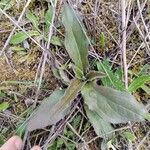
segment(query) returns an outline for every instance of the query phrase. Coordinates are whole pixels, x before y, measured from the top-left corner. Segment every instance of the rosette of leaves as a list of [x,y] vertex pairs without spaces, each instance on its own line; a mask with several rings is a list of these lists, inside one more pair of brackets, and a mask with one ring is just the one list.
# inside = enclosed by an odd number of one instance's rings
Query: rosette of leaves
[[89,66],[88,55],[89,45],[84,30],[85,30],[79,18],[71,7],[67,4],[65,4],[63,9],[62,22],[65,28],[65,47],[68,53],[74,64],[74,68],[73,69],[75,73],[75,77],[70,83],[67,89],[61,89],[63,90],[58,89],[53,92],[49,97],[44,100],[34,113],[29,120],[27,127],[28,131],[34,131],[32,130],[43,128],[49,125],[53,125],[57,123],[57,122],[65,117],[69,111],[70,106],[71,102],[76,98],[80,91],[84,101],[84,107],[87,115],[97,134],[98,135],[107,139],[111,137],[113,129],[112,124],[126,123],[129,121],[143,121],[146,113],[147,115],[147,111],[143,105],[136,101],[134,97],[129,93],[125,91],[119,91],[115,89],[109,87],[99,86],[95,81],[104,77],[105,73],[97,71],[89,70]]

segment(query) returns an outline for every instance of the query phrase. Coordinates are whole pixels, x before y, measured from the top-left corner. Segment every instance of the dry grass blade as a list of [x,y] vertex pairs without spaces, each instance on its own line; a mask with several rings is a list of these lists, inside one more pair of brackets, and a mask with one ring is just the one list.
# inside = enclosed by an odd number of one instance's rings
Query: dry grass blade
[[[32,106],[36,107],[36,105],[38,98],[39,93],[42,81],[45,69],[45,65],[47,60],[48,55],[47,52],[44,51],[43,58],[43,63],[42,63],[40,76],[38,86],[36,93],[35,102],[34,100],[34,105]],[[50,27],[49,28],[48,42],[47,45],[46,49],[49,50],[50,49],[50,45],[51,39],[53,33],[53,29],[54,21],[56,13],[57,0],[55,0],[55,1],[54,5],[52,1],[51,3],[53,7],[53,14]],[[51,54],[51,53],[52,52],[48,53]],[[52,57],[52,55],[50,56]],[[52,59],[54,58],[50,58]]]
[[126,90],[128,87],[128,70],[127,66],[126,51],[126,27],[127,29],[126,24],[126,1],[125,0],[121,0],[121,4],[122,14],[122,50],[123,60],[124,72],[125,84]]
[[138,30],[143,41],[146,47],[146,51],[149,56],[150,56],[150,48],[148,43],[144,35],[139,26],[139,25],[135,19],[136,18],[133,18],[134,24],[135,22],[136,27]]

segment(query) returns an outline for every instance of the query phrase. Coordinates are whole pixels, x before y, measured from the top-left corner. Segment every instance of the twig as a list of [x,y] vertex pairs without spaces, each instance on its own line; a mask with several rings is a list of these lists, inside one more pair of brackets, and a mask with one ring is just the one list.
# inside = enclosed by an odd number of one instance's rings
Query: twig
[[[128,26],[127,33],[127,41],[129,39],[131,35],[134,31],[136,28],[135,29],[135,24],[133,21],[129,27]],[[139,11],[143,11],[143,10],[147,2],[147,0],[146,0],[142,3],[141,7],[141,10]],[[136,17],[135,15],[135,20],[138,21],[140,17],[139,12],[138,10]]]
[[130,19],[132,7],[132,2],[134,1],[130,0],[129,0],[128,5],[127,13],[126,18],[126,27],[127,27]]
[[94,138],[87,142],[87,144],[89,144],[99,138],[109,134],[114,133],[118,131],[125,130],[130,128],[130,126],[125,126],[127,127],[122,127],[118,129],[115,129],[107,133],[103,134],[100,136],[98,136]]
[[[44,56],[43,61],[41,68],[41,71],[39,81],[38,87],[36,93],[35,101],[34,102],[33,107],[35,107],[37,102],[40,89],[43,77],[45,70],[45,66],[47,59],[48,53],[49,52],[45,51],[43,53]],[[51,24],[49,28],[48,42],[47,45],[46,49],[49,50],[50,46],[50,43],[53,32],[53,26],[55,17],[56,11],[57,0],[55,0],[55,4],[52,4],[53,8],[53,14]],[[51,57],[53,60],[52,56]],[[49,54],[51,54],[50,52]]]
[[140,16],[143,24],[146,32],[149,39],[150,41],[150,35],[147,27],[143,17],[140,4],[139,0],[137,0],[137,3],[139,11]]
[[88,150],[89,150],[89,147],[85,140],[80,136],[72,126],[71,124],[67,122],[68,127],[81,139],[79,140],[82,140],[86,146],[85,148]]
[[122,15],[122,32],[123,30],[122,35],[122,50],[123,60],[124,72],[125,86],[127,90],[128,87],[128,70],[127,66],[126,51],[126,1],[125,0],[121,0]]
[[147,42],[145,37],[142,32],[136,20],[135,19],[134,17],[133,20],[142,38],[145,44],[147,53],[150,57],[150,48]]
[[128,68],[129,68],[132,62],[136,56],[143,46],[144,43],[142,42],[140,46],[139,46],[137,50],[128,64]]
[[150,130],[141,141],[137,146],[137,148],[135,149],[140,150],[140,148],[146,139],[149,135],[150,134]]
[[[56,130],[53,129],[53,130],[50,134],[44,145],[41,147],[47,147],[47,144],[49,144],[53,141],[51,140],[55,140],[53,139],[57,137],[56,136],[62,131],[59,130],[62,130],[63,126],[65,126],[68,121],[70,121],[70,117],[72,119],[76,116],[74,115],[73,114],[76,108],[80,101],[80,98],[77,102],[77,104],[76,102],[74,106],[73,104],[73,109],[72,107],[71,112],[67,118],[62,122],[61,122],[60,126],[58,125],[59,126],[55,126],[55,128]],[[77,111],[75,114],[76,114],[79,112]]]
[[42,79],[44,74],[46,61],[47,57],[47,52],[46,54],[44,50],[43,52],[43,56],[44,55],[43,59],[43,63],[42,63],[40,76],[38,86],[36,93],[35,99],[33,105],[34,109],[36,106],[37,102],[40,89],[41,83],[42,83]]

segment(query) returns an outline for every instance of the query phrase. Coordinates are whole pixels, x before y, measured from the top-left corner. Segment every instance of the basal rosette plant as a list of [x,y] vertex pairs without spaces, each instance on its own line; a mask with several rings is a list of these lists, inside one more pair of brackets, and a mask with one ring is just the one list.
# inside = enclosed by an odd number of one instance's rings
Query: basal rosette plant
[[68,53],[74,64],[74,68],[73,69],[75,74],[75,78],[71,80],[69,85],[67,89],[56,89],[49,97],[44,100],[31,117],[28,123],[27,127],[28,131],[34,131],[32,130],[43,128],[49,125],[55,124],[62,119],[68,114],[71,103],[77,96],[80,92],[82,96],[84,101],[84,107],[87,115],[94,128],[97,135],[101,136],[105,134],[108,139],[107,134],[114,130],[111,124],[127,123],[129,121],[133,121],[138,122],[144,120],[144,116],[148,113],[144,106],[135,100],[135,99],[131,94],[126,91],[119,91],[115,89],[109,87],[99,86],[95,81],[104,77],[105,73],[97,71],[89,70],[89,66],[88,55],[89,44],[87,39],[83,30],[83,26],[81,26],[81,22],[71,7],[67,4],[65,4],[63,9],[62,22],[65,28],[65,47]]

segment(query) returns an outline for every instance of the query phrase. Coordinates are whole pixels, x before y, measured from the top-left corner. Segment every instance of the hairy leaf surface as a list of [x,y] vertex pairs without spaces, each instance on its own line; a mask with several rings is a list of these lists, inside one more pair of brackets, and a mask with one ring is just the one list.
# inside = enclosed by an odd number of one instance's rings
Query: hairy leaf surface
[[85,105],[85,107],[84,107],[86,111],[86,113],[89,119],[92,124],[97,135],[104,138],[105,140],[109,140],[113,135],[113,130],[114,130],[110,123],[109,123],[105,121],[93,110],[93,111],[88,108],[89,107]]
[[144,115],[147,111],[145,110],[144,106],[136,101],[132,95],[126,92],[121,92],[108,87],[99,86],[95,84],[86,84],[82,90],[82,94],[84,98],[85,103],[87,104],[90,110],[93,110],[101,117],[106,121],[116,124],[119,123],[125,123],[129,121],[136,121],[136,122],[144,120]]
[[84,73],[87,70],[88,66],[89,65],[87,55],[88,57],[88,51],[89,45],[85,35],[79,22],[79,19],[77,19],[77,16],[69,5],[65,4],[63,11],[63,17],[62,21],[64,26],[65,26],[66,35],[65,36],[65,45],[66,49],[70,56],[70,57],[73,61],[78,69]]
[[56,124],[60,119],[64,118],[68,111],[69,107],[71,103],[76,97],[78,93],[81,89],[82,87],[85,83],[77,79],[74,79],[70,84],[70,86],[65,90],[67,91],[61,90],[57,90],[55,91],[45,100],[43,102],[39,107],[36,112],[31,118],[28,123],[28,130],[31,131],[36,129],[43,128],[49,125]]

